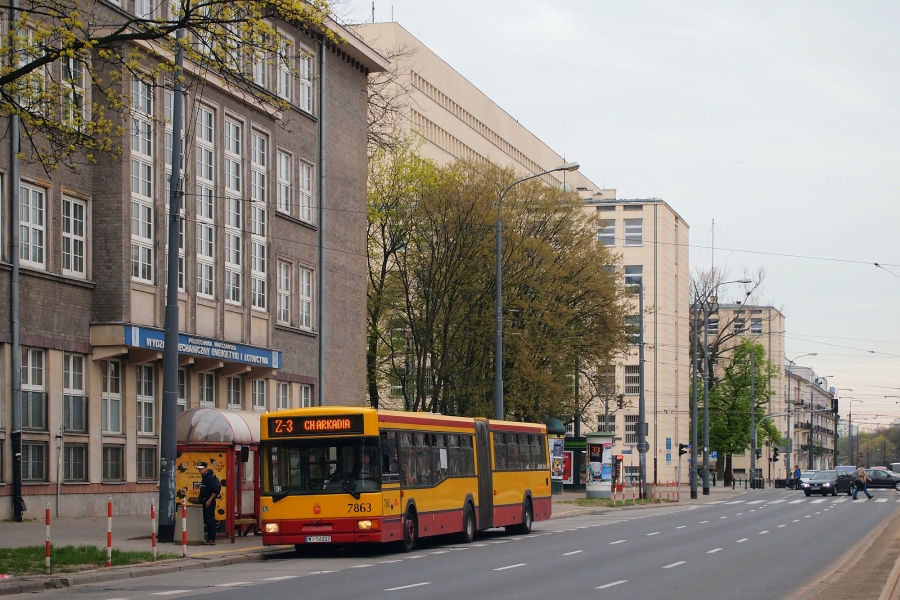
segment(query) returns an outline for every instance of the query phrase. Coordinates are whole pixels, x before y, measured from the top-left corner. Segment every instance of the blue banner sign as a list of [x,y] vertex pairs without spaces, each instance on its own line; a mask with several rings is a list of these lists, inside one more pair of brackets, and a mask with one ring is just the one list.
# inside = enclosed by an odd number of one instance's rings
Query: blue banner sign
[[[215,359],[274,369],[280,368],[280,352],[272,350],[219,340],[184,334],[179,334],[178,353],[198,357]],[[125,331],[125,340],[127,345],[134,347],[156,350],[163,350],[165,346],[164,331],[144,327],[126,326]]]

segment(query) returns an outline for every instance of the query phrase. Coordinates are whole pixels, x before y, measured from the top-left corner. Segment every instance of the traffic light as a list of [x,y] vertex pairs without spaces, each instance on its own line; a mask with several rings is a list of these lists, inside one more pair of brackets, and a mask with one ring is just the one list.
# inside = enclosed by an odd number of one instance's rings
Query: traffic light
[[679,456],[683,455],[687,453],[690,447],[689,445],[685,444],[679,444]]
[[779,450],[777,447],[773,447],[772,460],[773,462],[777,462],[779,459]]
[[834,416],[838,415],[839,411],[839,399],[837,398],[833,398],[832,401],[832,407],[831,411]]
[[758,447],[755,451],[755,455],[757,460],[761,459],[762,455],[762,450],[759,448]]
[[624,396],[620,394],[620,395],[617,396],[617,406],[620,410],[624,408]]

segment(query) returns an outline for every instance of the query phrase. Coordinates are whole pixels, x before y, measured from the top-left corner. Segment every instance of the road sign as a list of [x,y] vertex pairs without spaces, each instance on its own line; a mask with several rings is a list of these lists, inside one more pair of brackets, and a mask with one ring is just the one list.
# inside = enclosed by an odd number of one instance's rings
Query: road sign
[[624,449],[620,452],[623,454],[632,454],[632,450],[630,449],[626,450]]
[[649,449],[649,442],[643,442],[637,444],[637,448],[639,453],[646,453]]
[[718,455],[717,451],[712,451],[710,454],[710,458],[713,460],[717,460],[717,455]]

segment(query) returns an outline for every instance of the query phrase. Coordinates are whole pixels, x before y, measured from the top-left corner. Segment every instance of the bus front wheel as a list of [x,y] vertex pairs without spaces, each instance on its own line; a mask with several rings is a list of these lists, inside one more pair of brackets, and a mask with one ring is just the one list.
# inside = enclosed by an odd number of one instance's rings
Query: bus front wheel
[[506,528],[511,533],[523,535],[529,534],[531,532],[534,518],[533,515],[533,509],[531,499],[527,498],[525,501],[523,508],[523,519],[522,523],[512,526]]
[[403,534],[403,539],[402,543],[404,552],[410,553],[415,549],[417,542],[417,520],[414,511],[409,510],[404,521]]

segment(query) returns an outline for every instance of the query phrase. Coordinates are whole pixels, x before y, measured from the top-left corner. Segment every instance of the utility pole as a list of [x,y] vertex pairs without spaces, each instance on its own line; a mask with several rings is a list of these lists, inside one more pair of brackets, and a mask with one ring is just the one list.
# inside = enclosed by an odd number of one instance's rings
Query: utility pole
[[703,390],[704,394],[703,448],[703,495],[710,495],[709,476],[709,458],[710,454],[709,443],[709,408],[708,403],[709,382],[711,374],[710,363],[708,356],[708,306],[704,304],[704,371],[703,380],[704,386]]
[[807,468],[811,471],[814,467],[813,444],[813,419],[814,399],[814,392],[811,386],[810,391],[810,406],[809,423],[808,446],[808,464]]
[[638,284],[639,304],[639,374],[640,384],[638,425],[639,429],[638,443],[641,492],[642,499],[647,498],[651,492],[650,485],[647,480],[646,463],[646,454],[648,450],[646,413],[645,398],[644,355],[644,333],[643,310],[643,274]]
[[176,34],[176,46],[173,98],[172,172],[170,178],[169,216],[168,223],[167,291],[166,298],[163,367],[163,393],[160,435],[160,465],[158,541],[168,544],[174,540],[175,522],[175,467],[177,448],[176,432],[179,319],[178,292],[178,266],[180,238],[181,201],[183,193],[181,186],[181,179],[183,111],[183,49],[182,45],[183,31],[179,29]]
[[690,499],[697,499],[697,458],[698,436],[698,337],[699,333],[698,326],[698,308],[696,302],[693,307],[694,323],[693,348],[693,384],[692,397],[691,444],[690,467],[689,482],[690,480]]
[[757,483],[756,472],[756,446],[755,423],[755,341],[751,341],[751,397],[750,408],[751,430],[752,435],[750,442],[750,484],[751,490],[755,488]]

